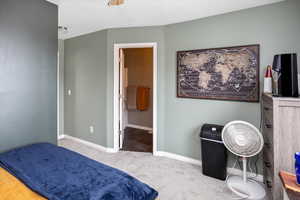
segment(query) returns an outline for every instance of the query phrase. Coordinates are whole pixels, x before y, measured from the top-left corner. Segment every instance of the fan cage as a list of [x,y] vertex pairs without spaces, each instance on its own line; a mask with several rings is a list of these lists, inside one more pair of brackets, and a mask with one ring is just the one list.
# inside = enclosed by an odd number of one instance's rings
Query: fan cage
[[[225,125],[222,132],[222,139],[227,149],[232,153],[241,157],[251,157],[256,155],[260,153],[263,147],[264,142],[263,137],[261,133],[256,127],[249,123],[244,121],[233,121]],[[233,132],[232,134],[228,129],[235,126],[246,127],[245,132],[242,132],[240,129],[239,135],[234,136],[235,138],[232,137]],[[246,141],[246,139],[248,143],[243,146],[238,144],[237,143],[238,139],[235,137],[245,137],[240,141]]]

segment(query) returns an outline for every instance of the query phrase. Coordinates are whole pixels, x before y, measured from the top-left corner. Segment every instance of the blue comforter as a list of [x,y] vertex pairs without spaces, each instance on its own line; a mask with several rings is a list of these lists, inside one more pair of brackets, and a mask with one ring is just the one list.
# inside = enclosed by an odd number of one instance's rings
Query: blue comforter
[[95,161],[76,153],[61,147],[46,143],[41,143],[20,148],[0,154],[0,166],[7,170],[34,191],[51,200],[154,200],[158,194],[155,190],[143,183],[121,171]]

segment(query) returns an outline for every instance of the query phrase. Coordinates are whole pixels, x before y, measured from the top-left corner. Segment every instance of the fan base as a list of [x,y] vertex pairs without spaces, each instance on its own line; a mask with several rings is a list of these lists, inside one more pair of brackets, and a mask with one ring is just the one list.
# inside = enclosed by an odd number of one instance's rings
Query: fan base
[[227,185],[231,191],[235,193],[237,195],[243,198],[246,198],[252,200],[259,200],[264,198],[266,194],[264,189],[260,184],[255,181],[250,179],[250,181],[248,178],[247,182],[244,182],[242,177],[236,176],[232,176],[227,179]]

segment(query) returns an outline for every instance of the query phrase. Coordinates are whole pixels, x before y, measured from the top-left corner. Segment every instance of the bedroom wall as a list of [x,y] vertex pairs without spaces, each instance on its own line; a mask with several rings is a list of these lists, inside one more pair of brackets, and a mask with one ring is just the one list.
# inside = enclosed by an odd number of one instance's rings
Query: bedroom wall
[[57,135],[57,86],[56,82],[57,74],[57,59],[58,39],[57,41],[58,11],[57,6],[43,0],[0,0],[0,7],[0,85],[0,105],[1,109],[0,116],[0,152],[21,146],[38,142],[47,142],[56,143]]
[[254,44],[260,44],[260,57],[261,81],[263,78],[265,69],[268,64],[272,64],[274,54],[293,52],[297,52],[300,56],[300,11],[300,1],[296,0],[289,0],[289,1],[222,15],[189,22],[170,25],[165,27],[166,56],[165,75],[165,82],[166,86],[165,95],[165,101],[168,102],[165,107],[165,138],[168,138],[164,144],[164,148],[169,152],[183,155],[194,158],[200,158],[200,147],[198,137],[200,127],[204,123],[211,123],[224,124],[232,120],[245,120],[259,127],[260,121],[260,103],[250,103],[226,101],[198,100],[176,98],[176,86],[175,82],[176,72],[176,51],[181,50],[200,49],[241,45]]
[[[300,0],[288,0],[284,2],[245,10],[198,20],[165,26],[157,27],[124,28],[107,30],[107,39],[106,54],[107,58],[106,68],[103,64],[99,64],[107,74],[100,77],[106,80],[106,88],[102,90],[107,92],[102,96],[106,98],[106,116],[102,113],[102,118],[106,123],[106,142],[100,142],[108,147],[113,147],[113,45],[116,43],[133,43],[158,42],[158,149],[160,150],[178,154],[196,159],[200,159],[200,144],[198,134],[203,123],[211,123],[224,124],[235,119],[246,120],[259,127],[260,117],[260,109],[258,103],[250,103],[226,101],[208,100],[182,99],[176,97],[176,51],[181,50],[197,49],[240,45],[247,44],[261,44],[261,75],[263,75],[263,71],[267,65],[272,63],[273,55],[286,52],[295,52],[300,54],[300,47],[299,42],[300,36]],[[68,40],[66,46],[79,49],[83,47],[73,45],[84,39],[82,38],[92,37],[88,35]],[[77,60],[72,61],[75,66],[77,62],[87,62],[89,61],[81,61],[85,58],[78,55]],[[80,42],[86,48],[94,49],[92,44],[88,45]],[[94,34],[94,41],[98,40],[96,36],[99,32]],[[100,84],[94,84],[94,88],[98,88]],[[74,86],[76,84],[68,83]]]
[[[76,137],[101,145],[108,147],[113,148],[113,50],[114,43],[129,43],[158,42],[158,61],[159,73],[158,77],[159,91],[159,95],[163,96],[163,91],[164,39],[163,27],[145,27],[143,28],[133,28],[111,29],[97,32],[65,40],[65,97],[64,101],[65,111],[64,133]],[[164,113],[160,112],[158,117],[159,135],[158,147],[162,150],[163,140],[163,127]],[[163,99],[159,99],[159,109],[164,111],[164,104]],[[91,125],[95,127],[95,133],[91,134],[88,129]],[[67,92],[70,88],[72,95],[68,96]]]
[[[71,39],[65,41],[65,120],[65,134],[80,138],[98,144],[106,146],[106,109],[107,105],[106,101],[107,75],[106,47],[107,31],[102,31],[91,34]],[[90,126],[94,126],[94,133],[90,133]],[[72,92],[71,96],[68,95],[68,89]]]

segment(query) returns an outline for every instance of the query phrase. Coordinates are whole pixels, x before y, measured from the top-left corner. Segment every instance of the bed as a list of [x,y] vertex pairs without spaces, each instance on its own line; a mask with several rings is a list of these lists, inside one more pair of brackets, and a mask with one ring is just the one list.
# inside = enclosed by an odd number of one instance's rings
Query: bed
[[0,154],[0,200],[42,200],[46,199],[53,200],[153,200],[157,198],[158,194],[154,189],[122,171],[90,159],[75,152],[47,143],[40,143],[19,148]]

